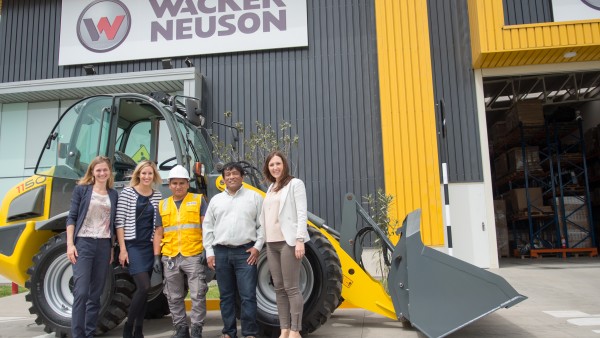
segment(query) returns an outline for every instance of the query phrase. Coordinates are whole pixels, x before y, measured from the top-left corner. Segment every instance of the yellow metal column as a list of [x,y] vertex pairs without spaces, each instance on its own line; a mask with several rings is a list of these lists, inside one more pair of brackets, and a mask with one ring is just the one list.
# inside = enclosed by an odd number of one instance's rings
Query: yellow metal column
[[401,1],[375,0],[380,92],[384,168],[386,193],[395,196],[395,204],[390,216],[402,221],[406,214],[417,208],[422,208],[422,239],[426,245],[442,245],[444,241],[438,153],[437,146],[429,34],[427,4],[426,0],[405,0]]

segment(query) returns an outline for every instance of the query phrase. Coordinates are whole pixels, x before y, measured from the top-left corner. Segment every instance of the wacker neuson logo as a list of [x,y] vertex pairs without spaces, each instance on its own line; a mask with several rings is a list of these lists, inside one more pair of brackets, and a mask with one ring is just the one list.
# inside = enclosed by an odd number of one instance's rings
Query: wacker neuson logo
[[92,3],[83,10],[77,22],[77,33],[80,43],[87,49],[93,52],[102,53],[110,51],[116,48],[124,42],[131,28],[131,16],[129,11],[123,3],[117,0],[100,0]]
[[62,4],[59,61],[59,66],[147,59],[158,59],[246,51],[302,47],[308,46],[307,11],[307,0],[61,0]]
[[600,10],[600,0],[582,0],[583,3],[597,10]]

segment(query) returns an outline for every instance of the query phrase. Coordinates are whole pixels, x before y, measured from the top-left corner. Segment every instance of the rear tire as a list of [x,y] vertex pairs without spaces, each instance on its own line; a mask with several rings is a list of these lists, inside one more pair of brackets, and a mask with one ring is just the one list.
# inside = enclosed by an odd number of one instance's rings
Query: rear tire
[[[30,290],[25,299],[33,304],[28,311],[36,316],[35,322],[39,325],[44,325],[44,331],[48,333],[55,332],[57,337],[71,336],[71,314],[73,301],[72,288],[73,290],[72,267],[66,255],[66,234],[64,232],[53,237],[43,244],[39,251],[33,258],[33,264],[27,271],[29,277],[24,286]],[[128,307],[131,301],[131,297],[135,286],[131,283],[127,271],[116,264],[107,276],[103,293],[101,297],[101,307],[97,327],[97,335],[115,328],[126,316]]]
[[[308,230],[312,241],[305,243],[306,253],[302,261],[300,275],[300,290],[304,298],[304,303],[302,329],[302,333],[309,333],[314,331],[327,321],[335,309],[339,306],[341,298],[342,280],[341,263],[333,247],[326,237],[316,229],[309,226]],[[258,280],[257,293],[258,313],[257,317],[262,333],[269,336],[279,331],[279,321],[274,289],[266,258],[266,250],[262,250],[259,256],[258,265]]]

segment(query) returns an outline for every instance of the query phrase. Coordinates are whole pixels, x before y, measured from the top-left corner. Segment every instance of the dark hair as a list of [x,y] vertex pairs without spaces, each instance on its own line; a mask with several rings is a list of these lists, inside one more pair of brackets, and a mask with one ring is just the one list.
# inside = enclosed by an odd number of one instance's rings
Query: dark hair
[[283,167],[282,175],[279,182],[273,189],[273,191],[277,192],[288,184],[294,177],[290,175],[289,165],[287,159],[283,153],[283,152],[277,150],[271,152],[266,158],[265,162],[263,166],[263,175],[265,176],[266,180],[274,184],[276,181],[275,177],[272,176],[269,170],[269,163],[272,159],[272,158],[276,156],[280,157],[282,161]]
[[240,172],[241,176],[245,176],[246,173],[242,166],[239,162],[229,162],[224,165],[220,172],[223,177],[225,176],[225,171],[230,171],[233,169],[234,169]]

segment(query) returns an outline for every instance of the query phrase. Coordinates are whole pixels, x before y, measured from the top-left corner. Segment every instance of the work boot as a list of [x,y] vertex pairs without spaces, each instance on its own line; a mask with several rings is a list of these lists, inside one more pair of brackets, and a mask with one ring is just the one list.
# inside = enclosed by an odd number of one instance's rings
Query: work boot
[[195,324],[193,324],[191,330],[191,338],[202,338],[202,331],[203,327],[201,325]]
[[175,332],[172,337],[173,338],[190,338],[190,335],[188,326],[184,324],[180,324],[182,325],[178,325],[175,329]]
[[123,330],[123,338],[133,338],[133,328],[134,330],[133,324],[127,321],[124,323]]

